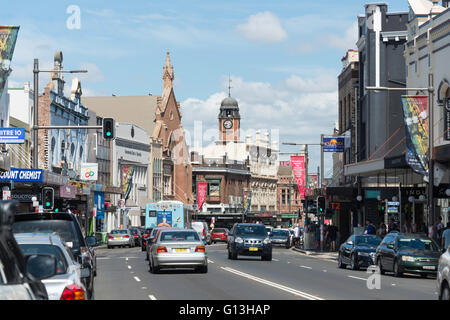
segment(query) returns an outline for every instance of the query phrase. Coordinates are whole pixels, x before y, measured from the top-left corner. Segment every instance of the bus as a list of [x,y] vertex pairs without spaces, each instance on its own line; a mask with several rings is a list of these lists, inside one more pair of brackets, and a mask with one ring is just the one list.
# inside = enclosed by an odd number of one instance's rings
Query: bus
[[172,227],[181,228],[190,228],[191,226],[192,215],[194,211],[192,205],[188,205],[183,203],[179,201],[161,201],[153,203],[147,203],[146,207],[145,228],[152,228],[160,226]]

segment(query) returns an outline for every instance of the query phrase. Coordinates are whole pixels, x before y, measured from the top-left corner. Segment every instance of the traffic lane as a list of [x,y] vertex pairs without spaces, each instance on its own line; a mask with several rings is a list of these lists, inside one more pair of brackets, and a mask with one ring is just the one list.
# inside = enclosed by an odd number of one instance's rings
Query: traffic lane
[[139,253],[135,248],[130,249],[126,248],[106,249],[101,248],[96,250],[97,260],[97,276],[95,279],[95,296],[96,300],[148,300],[152,294],[148,287],[142,284],[135,271],[129,267],[132,261],[142,260]]
[[[284,291],[276,290],[272,287],[242,277],[225,271],[214,263],[209,263],[208,273],[204,274],[197,273],[191,269],[163,269],[160,274],[153,274],[149,272],[148,263],[145,259],[145,253],[134,249],[121,249],[119,250],[105,250],[99,251],[99,262],[103,275],[99,280],[99,292],[97,298],[102,300],[129,299],[136,299],[140,300],[149,298],[161,300],[203,300],[207,299],[218,300],[277,300],[302,299],[297,295]],[[140,279],[137,283],[135,278]]]
[[[292,287],[322,298],[331,299],[436,299],[433,279],[395,279],[394,283],[388,276],[380,276],[381,289],[368,289],[366,279],[371,275],[360,272],[357,276],[352,270],[337,269],[337,262],[307,257],[291,250],[273,247],[273,262],[260,261],[260,257],[239,257],[239,260],[227,260],[226,245],[222,248],[210,251],[210,257],[217,260],[217,263],[279,283]],[[417,289],[418,285],[421,289],[419,293]]]

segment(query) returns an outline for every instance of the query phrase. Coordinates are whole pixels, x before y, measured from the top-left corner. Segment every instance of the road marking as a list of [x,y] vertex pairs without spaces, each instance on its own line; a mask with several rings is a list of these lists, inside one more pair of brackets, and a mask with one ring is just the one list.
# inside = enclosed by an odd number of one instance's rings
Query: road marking
[[367,281],[367,278],[363,278],[352,276],[347,276],[350,278],[356,279],[360,280]]
[[327,270],[323,270],[323,272],[327,272]]
[[299,296],[309,300],[324,300],[324,299],[317,296],[312,295],[289,287],[284,286],[280,284],[259,278],[228,267],[222,267],[220,268],[231,273],[244,277],[267,285]]
[[303,265],[299,266],[299,267],[307,269],[312,269],[312,267],[304,266]]
[[133,278],[138,282],[142,281],[136,276]]
[[95,259],[100,260],[108,260],[112,258],[108,257],[98,257]]
[[128,269],[131,269],[132,268],[129,264],[128,267]]
[[153,295],[149,295],[149,298],[152,300],[157,300],[155,296]]
[[271,260],[276,261],[278,262],[279,260],[274,258]]
[[214,261],[213,261],[209,259],[208,258],[208,263],[214,263]]

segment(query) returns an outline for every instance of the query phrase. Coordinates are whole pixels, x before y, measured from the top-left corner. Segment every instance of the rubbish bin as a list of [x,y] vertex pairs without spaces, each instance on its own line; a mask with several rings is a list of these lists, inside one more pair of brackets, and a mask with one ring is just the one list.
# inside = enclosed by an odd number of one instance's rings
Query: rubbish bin
[[311,250],[315,249],[316,244],[315,241],[315,232],[308,232],[304,233],[304,250]]

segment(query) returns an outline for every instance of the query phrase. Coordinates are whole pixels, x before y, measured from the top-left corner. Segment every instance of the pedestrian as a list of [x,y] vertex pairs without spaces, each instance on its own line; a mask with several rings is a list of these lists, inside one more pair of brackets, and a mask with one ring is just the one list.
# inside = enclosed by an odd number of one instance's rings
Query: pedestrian
[[406,218],[403,225],[403,232],[406,233],[411,233],[411,228],[408,220]]
[[328,231],[328,236],[330,244],[330,251],[336,251],[336,241],[338,229],[337,226],[333,225],[330,225]]
[[364,233],[364,234],[371,235],[375,235],[376,233],[374,226],[372,225],[370,220],[367,220],[366,223],[366,229]]
[[320,227],[316,224],[314,224],[315,238],[316,244],[316,248],[320,248]]
[[421,226],[421,233],[427,234],[427,227],[424,221]]
[[294,229],[294,245],[296,248],[299,244],[300,234],[300,230],[299,225],[298,223]]
[[398,225],[397,224],[393,218],[391,218],[388,226],[388,233],[394,231],[399,231]]
[[442,234],[442,233],[444,229],[444,225],[442,223],[442,218],[440,215],[437,219],[436,232],[436,239],[438,242],[439,243],[441,242]]
[[378,230],[377,231],[377,236],[378,236],[383,239],[387,233],[387,229],[385,224],[384,223],[380,223],[380,226]]
[[443,232],[442,233],[442,237],[441,244],[444,249],[448,250],[450,245],[450,222],[447,222],[447,226]]

